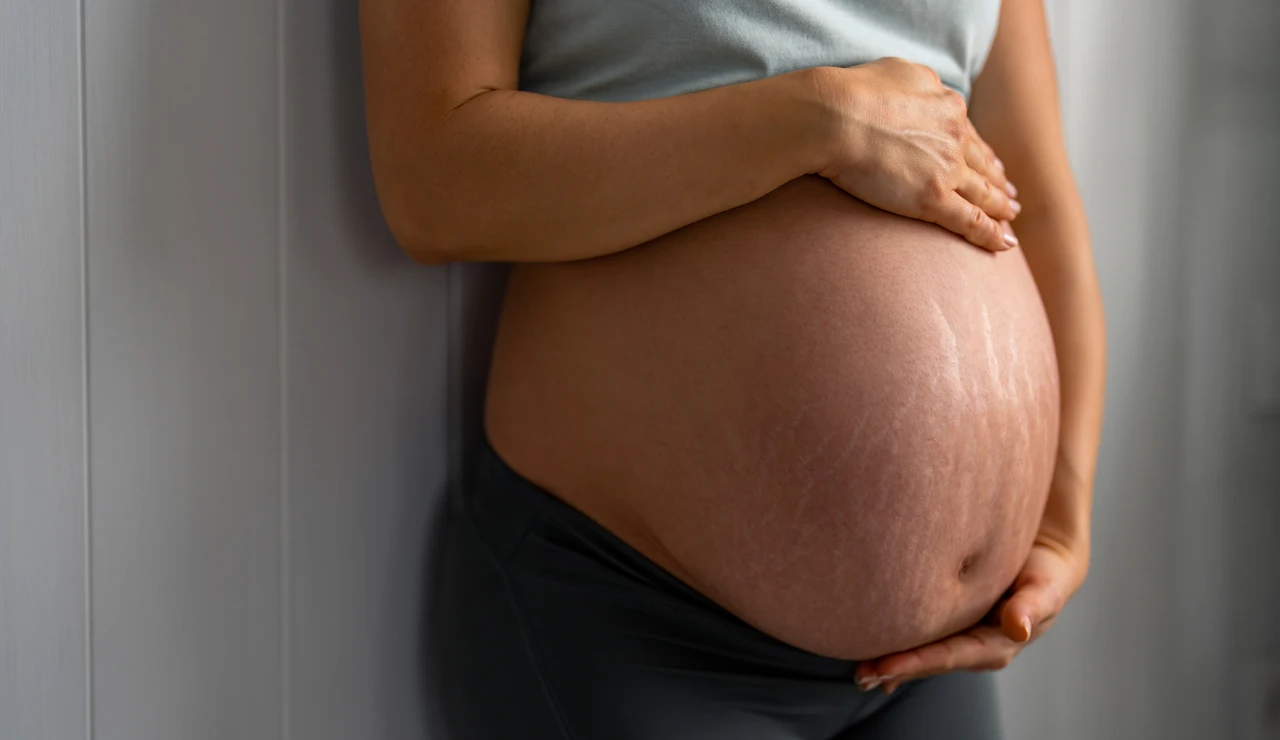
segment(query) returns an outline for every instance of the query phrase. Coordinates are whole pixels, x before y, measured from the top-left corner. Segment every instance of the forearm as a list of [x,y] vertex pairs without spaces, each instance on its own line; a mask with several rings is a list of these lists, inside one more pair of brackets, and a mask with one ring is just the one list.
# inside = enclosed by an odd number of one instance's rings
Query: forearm
[[1028,262],[1039,289],[1054,338],[1060,378],[1060,424],[1057,457],[1042,533],[1060,539],[1061,543],[1088,548],[1092,495],[1105,392],[1105,321],[1098,281],[1089,249],[1087,227],[1077,199],[1066,198],[1067,206],[1054,209],[1046,205],[1027,205],[1016,226]]
[[397,237],[407,251],[429,262],[456,260],[505,261],[565,261],[616,253],[707,217],[757,199],[790,180],[817,169],[817,142],[824,114],[806,70],[667,98],[618,103],[572,100],[513,90],[495,90],[477,95],[419,134],[374,157],[383,170],[378,193]]

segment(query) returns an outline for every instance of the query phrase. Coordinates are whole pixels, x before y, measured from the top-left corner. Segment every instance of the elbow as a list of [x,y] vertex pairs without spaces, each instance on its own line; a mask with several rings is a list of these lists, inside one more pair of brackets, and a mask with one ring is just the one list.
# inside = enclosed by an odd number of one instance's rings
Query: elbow
[[381,210],[391,235],[403,253],[417,263],[425,265],[443,265],[458,262],[482,262],[504,260],[503,251],[493,248],[492,231],[468,220],[456,201],[442,196],[439,192],[426,188],[415,188],[405,191],[388,190],[386,197],[380,194]]
[[452,210],[441,188],[431,187],[431,180],[423,176],[424,172],[438,171],[430,160],[412,147],[388,145],[385,141],[371,135],[370,152],[371,173],[379,209],[390,234],[402,252],[417,263],[429,265],[441,265],[457,260],[453,230],[448,215]]
[[394,218],[388,216],[386,220],[392,236],[403,253],[415,262],[425,265],[442,265],[457,261],[456,250],[451,249],[448,242],[440,236],[438,228],[429,228],[418,219]]
[[468,210],[463,206],[455,173],[466,168],[466,163],[457,161],[447,122],[462,105],[481,96],[477,95],[435,116],[432,110],[414,118],[426,121],[406,130],[410,118],[398,109],[394,116],[379,113],[372,107],[367,114],[368,152],[379,207],[390,233],[403,253],[419,264],[438,265],[477,258],[471,245],[480,235],[473,233],[481,226],[467,222]]
[[402,252],[417,263],[427,265],[444,265],[458,260],[457,250],[453,248],[454,241],[447,236],[449,232],[448,225],[440,212],[445,209],[432,207],[436,200],[433,193],[424,193],[419,190],[380,182],[377,186],[379,204],[385,222],[392,237]]

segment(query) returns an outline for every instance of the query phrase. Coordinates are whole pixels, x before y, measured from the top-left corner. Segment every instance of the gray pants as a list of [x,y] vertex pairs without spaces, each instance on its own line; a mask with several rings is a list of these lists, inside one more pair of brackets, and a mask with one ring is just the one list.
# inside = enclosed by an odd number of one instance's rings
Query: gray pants
[[452,740],[973,740],[1000,739],[992,674],[955,673],[905,684],[889,697],[859,691],[853,681],[855,663],[823,657],[792,647],[757,630],[675,578],[594,521],[509,468],[484,439],[470,487],[450,502],[431,630],[445,717]]

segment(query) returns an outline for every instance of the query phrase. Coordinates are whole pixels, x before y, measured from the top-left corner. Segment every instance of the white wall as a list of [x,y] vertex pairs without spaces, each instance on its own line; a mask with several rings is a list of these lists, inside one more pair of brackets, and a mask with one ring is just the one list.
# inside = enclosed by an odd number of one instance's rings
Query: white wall
[[8,0],[0,4],[0,577],[0,738],[7,740],[147,740],[253,738],[406,738],[432,735],[421,639],[431,527],[449,472],[449,451],[464,408],[451,409],[451,367],[475,376],[483,311],[471,311],[470,334],[457,331],[473,296],[484,296],[485,270],[450,270],[415,267],[396,251],[378,215],[365,155],[354,2],[103,0],[81,4],[72,0]]
[[[415,267],[397,253],[377,213],[364,149],[354,0],[93,0],[0,1],[0,739],[438,738],[424,644],[434,524],[445,486],[463,482],[463,455],[478,431],[479,396],[503,269],[491,266]],[[1089,208],[1111,325],[1111,394],[1097,496],[1095,564],[1090,581],[1053,632],[1001,676],[1010,738],[1220,738],[1238,702],[1242,660],[1280,645],[1276,579],[1280,424],[1251,412],[1243,392],[1246,350],[1235,320],[1245,296],[1275,295],[1280,261],[1262,224],[1275,182],[1277,100],[1265,86],[1278,70],[1257,59],[1277,19],[1263,3],[1235,0],[1236,15],[1208,14],[1190,0],[1051,0],[1073,156]],[[1237,20],[1222,33],[1197,34],[1222,18]],[[1190,93],[1216,89],[1215,107]]]
[[75,2],[0,2],[0,738],[43,740],[83,736],[88,708],[86,611],[87,543],[84,437],[85,403],[83,389],[82,234],[78,16]]
[[[1280,404],[1264,404],[1254,391],[1264,372],[1258,365],[1261,337],[1256,321],[1261,311],[1271,316],[1270,351],[1274,356],[1280,341],[1280,240],[1274,227],[1280,180],[1280,58],[1273,43],[1280,30],[1280,2],[1238,1],[1197,6],[1192,17],[1198,44],[1191,84],[1196,93],[1187,107],[1187,203],[1182,223],[1188,257],[1184,402],[1185,510],[1183,538],[1200,535],[1202,558],[1184,557],[1186,587],[1182,590],[1183,640],[1201,648],[1187,659],[1225,676],[1219,692],[1235,738],[1280,739]],[[1216,623],[1219,655],[1209,655],[1202,634]]]

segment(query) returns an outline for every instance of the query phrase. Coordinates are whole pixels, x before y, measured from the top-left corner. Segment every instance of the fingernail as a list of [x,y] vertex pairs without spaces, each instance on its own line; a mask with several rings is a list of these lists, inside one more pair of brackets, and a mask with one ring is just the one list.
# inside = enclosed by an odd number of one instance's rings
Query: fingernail
[[999,170],[1004,171],[1005,169],[1004,163],[1002,161],[999,157],[994,157],[994,164]]
[[1032,625],[1029,616],[1024,616],[1021,622],[1025,635],[1022,641],[1023,642],[1029,641],[1032,631]]
[[869,678],[865,678],[858,681],[859,688],[864,691],[871,691],[878,687],[883,681],[878,677],[871,677]]
[[1005,188],[1010,197],[1015,198],[1017,197],[1018,191],[1011,181],[1006,181],[1006,185]]
[[1010,199],[1010,205],[1015,215],[1020,214],[1022,207],[1019,201]]
[[1013,232],[1005,231],[1003,239],[1005,244],[1010,248],[1015,248],[1019,246],[1019,240],[1011,233]]

